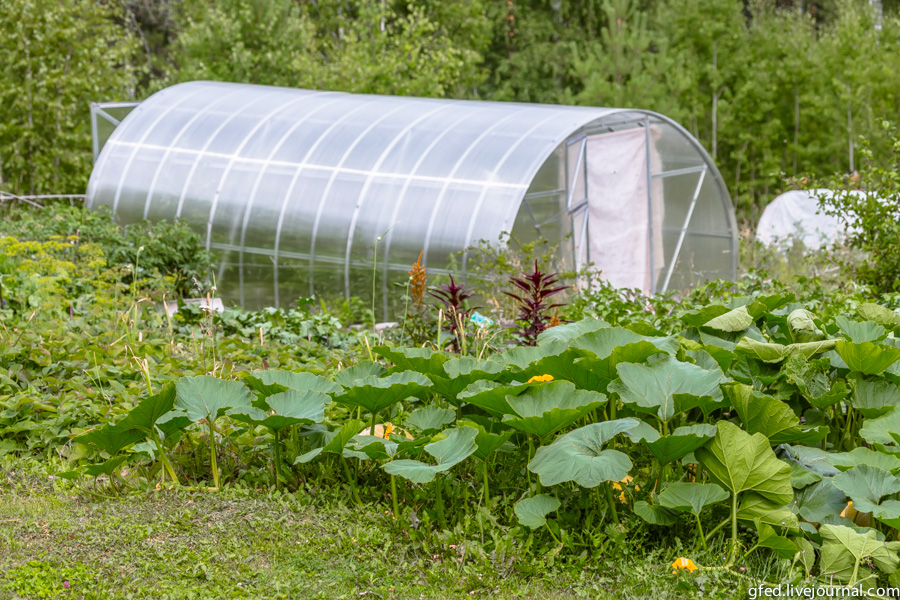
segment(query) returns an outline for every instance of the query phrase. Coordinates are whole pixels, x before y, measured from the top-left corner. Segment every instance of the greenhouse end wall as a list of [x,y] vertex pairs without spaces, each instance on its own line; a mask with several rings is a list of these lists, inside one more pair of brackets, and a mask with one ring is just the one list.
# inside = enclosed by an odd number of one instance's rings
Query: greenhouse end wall
[[[459,253],[481,239],[495,244],[506,231],[523,240],[544,239],[559,247],[560,258],[579,268],[602,258],[589,240],[602,240],[607,223],[593,215],[598,205],[640,221],[651,264],[636,264],[647,271],[647,293],[683,286],[714,277],[734,277],[736,232],[730,198],[713,163],[693,137],[664,117],[643,111],[361,95],[210,82],[192,82],[161,90],[132,110],[103,144],[88,187],[88,206],[110,206],[122,222],[183,218],[200,232],[207,247],[220,257],[219,288],[224,297],[246,307],[288,305],[300,296],[358,296],[371,303],[374,286],[385,319],[397,314],[410,267],[420,254],[430,274],[466,267],[466,256]],[[644,178],[642,198],[615,193],[616,171],[592,178],[601,169],[588,148],[606,134],[630,131],[644,135],[646,158],[642,170],[626,165],[632,176]]]

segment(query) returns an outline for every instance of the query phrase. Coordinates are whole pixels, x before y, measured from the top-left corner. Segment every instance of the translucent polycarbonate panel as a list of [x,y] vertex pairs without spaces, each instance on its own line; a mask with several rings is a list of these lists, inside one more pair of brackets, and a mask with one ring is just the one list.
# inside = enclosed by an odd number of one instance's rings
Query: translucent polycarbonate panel
[[[529,240],[566,241],[560,251],[574,257],[574,236],[586,239],[584,228],[574,233],[567,199],[585,199],[585,163],[574,173],[583,135],[643,125],[651,120],[652,170],[655,174],[677,167],[710,165],[709,180],[698,197],[697,218],[689,227],[734,234],[733,213],[720,177],[699,145],[677,125],[650,113],[609,109],[357,95],[210,82],[175,85],[152,96],[126,117],[101,152],[89,185],[88,206],[116,206],[121,221],[183,217],[221,257],[219,289],[251,307],[267,303],[286,304],[314,292],[319,297],[353,294],[371,303],[372,270],[375,266],[376,303],[391,317],[410,266],[424,249],[423,261],[431,274],[446,270],[465,248],[481,240],[496,244],[504,232],[514,232]],[[685,213],[685,193],[677,180],[662,185],[667,227]]]
[[200,155],[184,183],[179,200],[176,216],[184,219],[205,236],[207,231],[207,225],[213,201],[221,181],[225,174],[229,164],[229,160],[220,156]]
[[259,171],[257,165],[239,160],[230,163],[214,197],[214,210],[210,216],[211,221],[210,238],[210,243],[236,245],[240,243],[240,237],[244,214]]
[[121,175],[126,169],[132,155],[132,148],[120,145],[106,144],[96,165],[89,184],[87,194],[87,200],[92,203],[91,206],[97,207],[101,206],[112,207],[114,203],[121,179]]
[[164,150],[156,148],[152,148],[136,154],[130,160],[123,179],[120,185],[118,202],[119,206],[118,213],[122,220],[129,223],[143,220],[144,209],[146,198],[146,192],[151,182],[157,165],[161,162]]
[[[372,262],[377,239],[382,236],[382,242],[394,223],[390,222],[393,215],[392,207],[397,203],[403,192],[405,181],[398,178],[388,178],[374,177],[366,183],[359,197],[352,222],[352,230],[346,242],[350,253],[348,258],[352,264],[364,264]],[[385,244],[380,242],[378,261],[383,261]]]
[[147,191],[147,198],[145,206],[145,218],[155,221],[174,218],[185,182],[198,157],[195,153],[170,150],[162,161],[155,167],[153,175],[155,180]]
[[671,171],[684,168],[701,167],[707,164],[707,159],[698,149],[698,143],[687,136],[677,128],[668,122],[656,121],[652,124],[653,130],[654,149],[662,159],[661,166],[661,171]]
[[[702,171],[669,176],[656,181],[655,189],[661,189],[664,195],[664,210],[663,227],[667,230],[679,230],[683,227],[691,204],[700,182],[700,178],[703,174]],[[696,206],[691,216],[691,222],[699,218]],[[715,216],[721,221],[721,215],[717,210]],[[724,223],[720,223],[720,229],[724,229]]]
[[[275,248],[279,252],[309,259],[312,240],[312,234],[319,203],[331,180],[330,172],[322,170],[308,170],[298,169],[284,193],[272,198],[278,209],[279,215],[275,233],[277,242]],[[307,296],[310,290],[306,290]]]
[[352,148],[343,159],[343,166],[348,169],[369,171],[374,169],[379,172],[393,172],[382,168],[383,164],[401,142],[405,135],[428,117],[439,113],[443,106],[437,103],[423,101],[407,106],[386,107],[374,103],[370,109],[370,124],[362,130]]
[[313,224],[313,242],[310,248],[314,260],[324,257],[328,257],[340,263],[345,261],[346,245],[350,227],[350,218],[366,180],[365,175],[345,174],[341,178],[336,177],[330,182],[327,191],[318,201],[318,207]]
[[289,307],[299,299],[309,297],[309,261],[298,259],[279,257],[277,272],[278,277],[277,286],[273,289],[273,294],[277,294],[277,301],[272,303],[285,307]]
[[561,145],[550,155],[542,165],[533,179],[528,189],[528,193],[538,193],[558,190],[565,188],[565,167],[564,150]]
[[[731,270],[733,247],[731,239],[727,237],[718,237],[696,234],[688,234],[685,238],[669,283],[668,290],[684,290],[714,279],[733,277]],[[667,232],[664,236],[665,253],[668,261],[677,242],[678,234],[673,232]],[[658,287],[661,289],[667,271],[668,265],[657,276]]]
[[398,199],[383,209],[390,214],[391,230],[386,234],[385,243],[387,259],[393,263],[409,264],[415,262],[420,252],[425,249],[425,236],[435,205],[443,187],[440,181],[420,180],[413,180]]
[[284,165],[274,164],[254,174],[253,188],[245,204],[242,216],[240,245],[274,250],[279,219],[284,198],[297,169]]
[[701,232],[729,233],[731,229],[721,202],[718,187],[714,178],[708,174],[704,179],[698,196],[697,205],[691,220],[690,231]]

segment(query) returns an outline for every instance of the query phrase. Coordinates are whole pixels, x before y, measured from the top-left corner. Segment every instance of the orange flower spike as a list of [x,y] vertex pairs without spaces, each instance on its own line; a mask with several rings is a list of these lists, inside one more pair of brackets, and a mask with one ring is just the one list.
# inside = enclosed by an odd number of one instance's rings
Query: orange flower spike
[[672,564],[673,569],[678,570],[687,570],[692,573],[698,569],[697,565],[690,559],[682,557],[675,560]]

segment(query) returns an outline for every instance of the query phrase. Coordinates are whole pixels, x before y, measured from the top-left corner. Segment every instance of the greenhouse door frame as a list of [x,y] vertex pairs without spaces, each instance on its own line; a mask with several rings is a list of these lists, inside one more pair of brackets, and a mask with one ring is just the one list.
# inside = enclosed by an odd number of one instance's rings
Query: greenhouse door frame
[[[566,179],[566,208],[570,223],[573,240],[573,262],[576,272],[580,271],[589,261],[589,240],[590,240],[588,211],[589,207],[588,181],[586,163],[587,141],[588,133],[583,131],[580,135],[567,141],[564,154]],[[583,182],[583,196],[575,198],[580,176]],[[570,177],[570,169],[569,164],[573,157],[575,164]],[[572,147],[578,144],[576,155],[572,157]]]
[[[104,139],[101,145],[99,135],[99,119],[103,119],[112,125],[114,128],[119,126],[123,118],[141,103],[139,102],[106,102],[102,103],[90,103],[90,114],[92,137],[93,160],[96,161],[103,146],[108,138]],[[112,109],[127,109],[127,112],[119,117],[115,116],[109,112]]]

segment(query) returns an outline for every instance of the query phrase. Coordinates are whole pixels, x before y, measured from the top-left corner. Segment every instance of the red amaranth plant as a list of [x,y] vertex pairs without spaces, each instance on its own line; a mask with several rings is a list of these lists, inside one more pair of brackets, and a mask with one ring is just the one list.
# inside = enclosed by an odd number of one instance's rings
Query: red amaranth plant
[[524,292],[521,296],[508,292],[503,292],[517,301],[519,310],[517,320],[521,324],[516,332],[520,345],[535,346],[539,334],[550,326],[556,317],[551,317],[550,312],[564,305],[564,303],[547,304],[547,299],[552,296],[561,292],[571,286],[557,286],[557,273],[545,274],[540,272],[536,259],[533,272],[529,274],[524,273],[519,277],[511,277],[510,282]]
[[456,284],[451,274],[449,284],[443,284],[427,291],[429,295],[439,300],[443,305],[446,318],[442,328],[452,335],[451,349],[459,354],[461,347],[465,346],[464,336],[465,336],[464,326],[473,308],[466,308],[464,304],[466,300],[474,296],[474,292],[464,284]]

